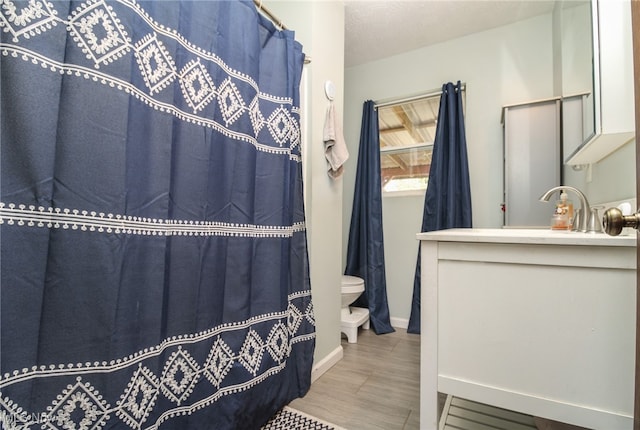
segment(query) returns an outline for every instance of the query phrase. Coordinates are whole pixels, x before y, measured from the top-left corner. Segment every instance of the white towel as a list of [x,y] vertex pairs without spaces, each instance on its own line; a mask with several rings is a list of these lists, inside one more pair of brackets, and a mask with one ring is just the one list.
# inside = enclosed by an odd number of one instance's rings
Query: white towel
[[343,172],[343,165],[349,156],[346,144],[343,135],[341,126],[336,118],[334,104],[330,103],[327,113],[324,128],[323,139],[325,147],[325,154],[328,164],[328,175],[335,179],[341,176]]

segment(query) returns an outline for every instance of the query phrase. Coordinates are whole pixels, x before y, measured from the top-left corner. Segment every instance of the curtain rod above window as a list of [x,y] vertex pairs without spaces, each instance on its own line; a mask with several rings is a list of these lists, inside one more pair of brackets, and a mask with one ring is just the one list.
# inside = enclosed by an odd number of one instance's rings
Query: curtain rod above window
[[[287,29],[280,19],[273,14],[270,10],[263,6],[263,0],[253,0],[254,4],[258,7],[258,11],[263,14],[275,24],[279,29],[283,30],[287,30]],[[307,64],[311,63],[311,57],[305,54],[304,63]]]
[[[383,107],[391,106],[410,102],[432,97],[441,95],[443,90],[433,90],[431,92],[414,96],[382,102],[376,102],[373,107],[376,109]],[[461,90],[465,90],[467,85],[463,83],[461,85]]]

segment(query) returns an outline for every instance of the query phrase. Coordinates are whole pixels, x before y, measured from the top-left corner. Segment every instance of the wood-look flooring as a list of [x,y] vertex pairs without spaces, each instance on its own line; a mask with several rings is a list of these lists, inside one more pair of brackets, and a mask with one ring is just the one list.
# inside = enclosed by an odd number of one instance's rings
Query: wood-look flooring
[[289,406],[349,430],[410,430],[419,429],[419,412],[420,398],[419,393],[420,371],[420,335],[408,334],[405,330],[396,328],[396,332],[377,336],[373,330],[365,330],[361,328],[358,334],[357,344],[349,344],[343,334],[342,343],[345,357],[314,382],[305,397],[293,401]]
[[[305,397],[294,400],[290,406],[301,411],[349,430],[419,430],[420,400],[419,386],[420,380],[420,335],[409,334],[403,329],[396,328],[396,332],[377,336],[374,331],[359,328],[357,344],[349,344],[343,334],[342,343],[345,357],[314,382]],[[588,430],[579,427],[535,417],[534,421],[539,430]],[[439,393],[439,406],[441,414],[447,396]]]

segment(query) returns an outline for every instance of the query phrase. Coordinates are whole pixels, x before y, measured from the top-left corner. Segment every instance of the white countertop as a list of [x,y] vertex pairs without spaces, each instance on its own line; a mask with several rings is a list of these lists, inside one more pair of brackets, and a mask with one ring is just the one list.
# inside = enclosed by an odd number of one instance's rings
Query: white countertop
[[636,234],[632,233],[627,235],[615,236],[610,236],[604,233],[585,233],[566,231],[553,231],[549,229],[520,229],[516,228],[492,229],[470,228],[472,229],[452,229],[421,233],[417,234],[417,240],[434,241],[464,242],[505,243],[512,243],[558,245],[579,245],[636,247]]

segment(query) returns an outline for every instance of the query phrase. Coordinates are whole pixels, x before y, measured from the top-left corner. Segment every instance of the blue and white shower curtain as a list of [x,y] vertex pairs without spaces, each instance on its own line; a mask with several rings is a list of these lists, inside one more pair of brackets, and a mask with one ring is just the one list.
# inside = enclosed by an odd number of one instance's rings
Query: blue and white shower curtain
[[310,292],[301,178],[299,87],[304,53],[290,31],[278,31],[247,1],[84,1],[4,0],[0,3],[1,159],[0,421],[5,429],[258,429],[277,409],[308,391],[315,337],[315,325]]

